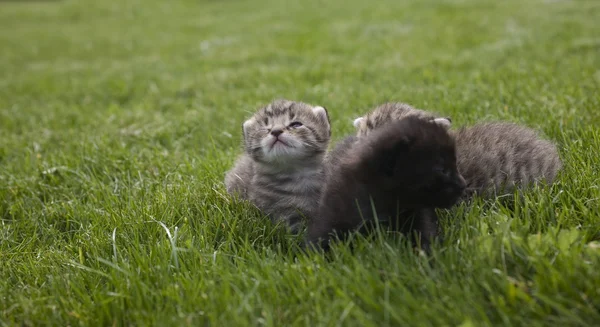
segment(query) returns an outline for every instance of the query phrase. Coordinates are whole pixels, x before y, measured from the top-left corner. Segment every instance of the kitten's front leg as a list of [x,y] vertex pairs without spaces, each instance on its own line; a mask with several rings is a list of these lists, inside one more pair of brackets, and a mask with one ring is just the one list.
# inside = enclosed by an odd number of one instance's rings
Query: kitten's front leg
[[421,248],[429,253],[431,245],[439,235],[438,228],[438,218],[434,208],[425,208],[423,209],[419,209],[415,214],[415,232],[417,232],[420,243]]
[[308,227],[306,239],[304,245],[307,249],[328,251],[330,247],[330,240],[332,236],[333,229],[328,222],[318,218],[313,218]]
[[243,199],[248,199],[248,187],[254,173],[254,169],[252,159],[245,155],[243,155],[236,161],[233,168],[226,173],[224,182],[228,193],[233,196],[236,195]]

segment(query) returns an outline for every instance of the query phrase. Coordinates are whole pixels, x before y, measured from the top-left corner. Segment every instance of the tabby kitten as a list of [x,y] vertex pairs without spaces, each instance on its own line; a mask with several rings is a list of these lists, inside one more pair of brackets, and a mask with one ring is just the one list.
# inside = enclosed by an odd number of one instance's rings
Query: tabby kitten
[[451,206],[458,200],[465,186],[464,181],[457,171],[454,141],[444,126],[415,117],[407,117],[397,121],[393,121],[370,133],[358,142],[342,142],[337,148],[340,155],[327,177],[319,204],[317,218],[309,222],[306,246],[319,246],[326,251],[329,247],[330,239],[335,235],[342,237],[353,231],[366,232],[376,222],[414,237],[414,233],[420,238],[421,246],[427,248],[437,233],[437,217],[433,208]]
[[251,202],[275,222],[284,222],[294,233],[299,231],[303,217],[312,217],[321,191],[323,176],[323,160],[331,135],[328,115],[325,108],[286,100],[277,100],[257,111],[250,119],[243,123],[244,151],[231,170],[226,173],[225,182],[227,192],[232,195],[236,194],[242,198]]
[[[495,122],[497,123],[482,123],[469,127],[464,127],[456,131],[449,131],[454,135],[456,143],[458,170],[467,182],[467,188],[463,195],[466,200],[476,194],[488,197],[512,194],[516,188],[529,186],[541,181],[552,184],[562,166],[556,147],[552,142],[543,139],[532,129],[512,123]],[[387,104],[375,109],[366,115],[355,120],[355,126],[359,137],[366,135],[390,120],[409,115],[430,119],[435,116],[421,110],[413,109],[409,106],[400,104],[391,105]],[[450,128],[450,121],[445,125],[440,118],[433,118]]]

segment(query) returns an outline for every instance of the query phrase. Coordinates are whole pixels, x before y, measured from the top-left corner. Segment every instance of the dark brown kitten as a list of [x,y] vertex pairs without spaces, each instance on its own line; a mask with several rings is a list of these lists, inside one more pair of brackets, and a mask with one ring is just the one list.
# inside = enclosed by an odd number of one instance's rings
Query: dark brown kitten
[[[407,117],[389,123],[373,131],[358,142],[353,142],[351,138],[341,142],[342,146],[334,150],[339,156],[330,168],[320,201],[318,213],[308,226],[307,245],[318,245],[324,249],[328,249],[330,240],[335,234],[342,237],[352,231],[364,231],[377,220],[381,224],[411,236],[415,233],[420,235],[422,246],[426,248],[437,234],[437,217],[433,208],[444,208],[453,205],[460,197],[466,184],[457,171],[454,140],[443,126],[417,117]],[[344,144],[350,148],[344,149]]]

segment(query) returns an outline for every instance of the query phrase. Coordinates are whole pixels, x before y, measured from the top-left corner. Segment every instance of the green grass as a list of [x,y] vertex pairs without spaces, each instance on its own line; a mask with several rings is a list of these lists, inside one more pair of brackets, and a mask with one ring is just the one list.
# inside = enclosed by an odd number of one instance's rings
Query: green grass
[[[0,1],[0,325],[146,325],[453,326],[582,326],[600,322],[600,157],[600,26],[598,1],[430,1],[280,1],[276,0],[182,1],[83,1]],[[375,105],[391,99],[451,115],[455,126],[490,120],[514,121],[536,128],[558,143],[565,167],[556,185],[528,192],[513,206],[479,202],[441,213],[445,241],[435,247],[432,261],[414,253],[404,242],[380,235],[371,241],[360,240],[353,254],[341,243],[329,260],[317,254],[295,256],[295,240],[244,203],[233,202],[226,194],[221,180],[239,152],[241,122],[260,106],[280,97],[327,106],[336,140],[353,131],[351,120]]]

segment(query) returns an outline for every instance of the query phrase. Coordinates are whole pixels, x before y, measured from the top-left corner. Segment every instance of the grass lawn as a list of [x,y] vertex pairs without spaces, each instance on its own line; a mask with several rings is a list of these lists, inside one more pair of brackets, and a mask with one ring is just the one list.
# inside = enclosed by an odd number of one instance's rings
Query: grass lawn
[[[185,326],[286,325],[311,326],[582,326],[600,323],[600,199],[600,1],[355,0],[307,1],[256,0],[94,1],[14,1],[0,1],[0,326],[155,325]],[[527,192],[514,204],[477,202],[441,212],[445,240],[436,246],[431,260],[414,253],[404,242],[384,235],[369,241],[360,239],[353,254],[341,243],[329,261],[319,254],[296,256],[295,239],[260,215],[250,204],[232,201],[225,193],[222,178],[240,150],[242,120],[274,98],[286,98],[328,107],[335,141],[353,131],[352,119],[385,100],[402,101],[451,116],[455,126],[493,120],[515,121],[536,128],[558,144],[565,167],[556,185]]]

